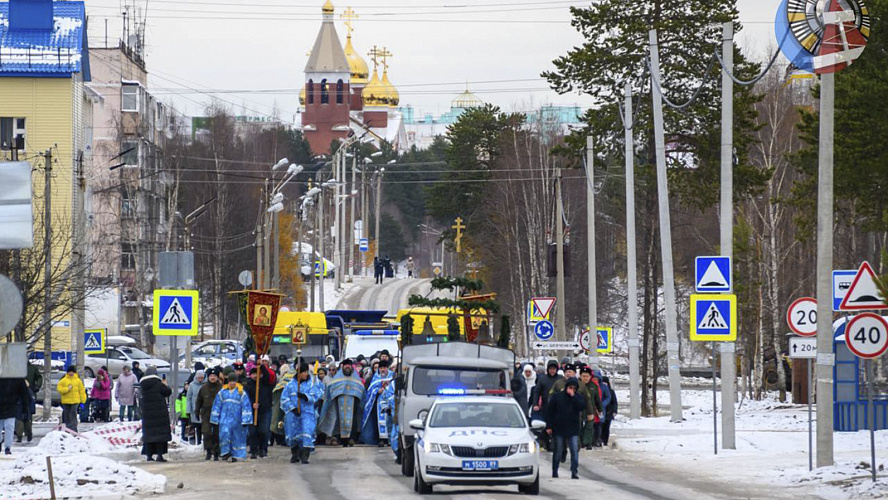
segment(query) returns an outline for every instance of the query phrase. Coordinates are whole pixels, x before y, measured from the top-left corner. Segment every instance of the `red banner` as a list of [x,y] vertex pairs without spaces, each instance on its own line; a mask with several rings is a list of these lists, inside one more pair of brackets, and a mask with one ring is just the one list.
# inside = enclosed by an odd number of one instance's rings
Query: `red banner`
[[246,322],[251,332],[255,345],[256,352],[260,354],[265,354],[270,346],[280,306],[282,295],[278,294],[255,291],[247,292]]

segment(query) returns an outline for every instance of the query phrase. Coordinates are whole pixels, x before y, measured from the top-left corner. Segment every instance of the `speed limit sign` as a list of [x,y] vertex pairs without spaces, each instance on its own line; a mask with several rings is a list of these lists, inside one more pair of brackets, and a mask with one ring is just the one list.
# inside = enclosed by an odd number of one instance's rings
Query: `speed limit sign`
[[591,341],[590,330],[586,328],[582,333],[579,341],[582,348],[586,351],[590,351]]
[[815,336],[817,333],[817,300],[808,296],[794,301],[788,310],[786,319],[789,327],[795,333],[802,336]]
[[882,317],[873,313],[863,313],[853,317],[846,326],[845,335],[846,344],[850,351],[859,357],[869,359],[879,357],[888,349],[888,322]]

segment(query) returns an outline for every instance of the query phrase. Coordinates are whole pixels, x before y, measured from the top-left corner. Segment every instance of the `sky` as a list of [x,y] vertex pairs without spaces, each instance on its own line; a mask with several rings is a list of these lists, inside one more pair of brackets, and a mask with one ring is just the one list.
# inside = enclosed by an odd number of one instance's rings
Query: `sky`
[[[511,111],[529,110],[544,104],[591,106],[590,98],[576,94],[559,95],[549,89],[539,73],[552,68],[552,61],[582,42],[582,37],[571,27],[569,7],[590,4],[574,0],[468,0],[431,2],[423,0],[335,0],[337,32],[344,41],[346,31],[339,14],[350,5],[360,17],[354,22],[353,44],[364,57],[373,45],[386,46],[393,54],[388,75],[401,94],[401,105],[412,105],[420,114],[448,112],[451,100],[468,86],[479,98]],[[298,91],[304,83],[303,69],[320,25],[323,0],[88,0],[90,46],[104,46],[106,29],[111,46],[120,38],[123,24],[121,13],[125,4],[135,5],[147,20],[145,52],[149,76],[149,91],[187,115],[200,115],[213,95],[238,114],[279,117],[291,121],[298,103]],[[779,0],[737,0],[744,29],[736,38],[748,55],[761,60],[775,43],[772,23]]]

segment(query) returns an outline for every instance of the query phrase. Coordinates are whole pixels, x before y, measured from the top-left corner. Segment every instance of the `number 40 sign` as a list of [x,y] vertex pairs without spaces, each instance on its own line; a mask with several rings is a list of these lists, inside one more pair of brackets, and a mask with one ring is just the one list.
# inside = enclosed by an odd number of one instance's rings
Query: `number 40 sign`
[[873,313],[862,313],[853,317],[846,326],[845,337],[846,344],[851,352],[859,357],[869,359],[880,357],[888,348],[888,322],[882,317]]

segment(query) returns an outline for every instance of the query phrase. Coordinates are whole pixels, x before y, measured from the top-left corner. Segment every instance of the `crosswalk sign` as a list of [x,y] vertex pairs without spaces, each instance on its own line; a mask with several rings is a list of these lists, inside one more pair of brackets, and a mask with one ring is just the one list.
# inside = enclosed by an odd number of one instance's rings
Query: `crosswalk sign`
[[105,352],[106,329],[90,329],[88,330],[84,330],[84,354],[101,354]]
[[539,322],[544,321],[550,319],[549,314],[543,314],[540,310],[538,306],[533,300],[529,300],[527,304],[527,310],[526,314],[528,326],[535,326]]
[[736,340],[738,317],[736,295],[730,294],[692,294],[690,305],[690,340],[695,341],[715,341],[732,342]]
[[611,353],[613,350],[613,331],[612,327],[602,326],[597,326],[597,352],[604,354]]
[[153,331],[155,335],[166,336],[197,336],[197,324],[199,300],[198,290],[155,290],[153,306]]

